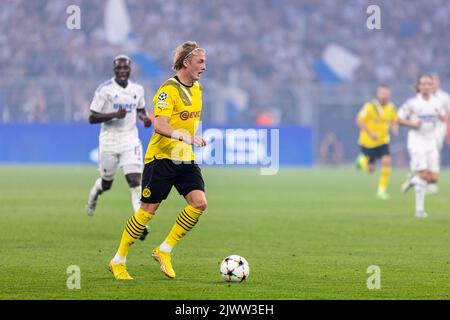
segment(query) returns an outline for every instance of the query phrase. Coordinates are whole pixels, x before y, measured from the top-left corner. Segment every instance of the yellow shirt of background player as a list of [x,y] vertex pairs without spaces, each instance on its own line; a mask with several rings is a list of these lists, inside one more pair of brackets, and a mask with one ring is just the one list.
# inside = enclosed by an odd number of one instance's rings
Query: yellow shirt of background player
[[[183,130],[191,136],[194,136],[199,126],[202,107],[202,87],[196,80],[191,87],[184,86],[174,76],[162,84],[153,98],[154,106],[154,116],[165,116],[169,118],[169,124],[176,130]],[[183,142],[176,140],[154,133],[147,148],[145,159],[145,163],[149,163],[155,159],[167,158],[177,161],[190,161],[194,160],[194,153],[191,146]]]
[[397,121],[397,115],[395,106],[391,103],[382,106],[376,101],[370,101],[364,104],[364,105],[358,114],[358,119],[363,121],[368,129],[376,135],[376,139],[375,140],[370,137],[365,130],[361,130],[358,143],[362,146],[368,148],[374,148],[386,144],[390,142],[389,128],[392,123]]

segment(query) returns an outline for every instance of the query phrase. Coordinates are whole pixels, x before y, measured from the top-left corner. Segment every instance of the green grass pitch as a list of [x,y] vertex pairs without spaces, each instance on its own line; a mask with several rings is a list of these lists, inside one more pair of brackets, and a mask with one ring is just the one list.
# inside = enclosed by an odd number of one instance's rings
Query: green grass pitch
[[[130,194],[121,172],[117,175],[112,190],[101,196],[94,217],[90,218],[83,211],[88,192],[98,173],[94,167],[4,166],[0,168],[0,265],[2,272],[0,283],[0,299],[449,299],[450,290],[450,171],[441,174],[440,194],[427,197],[426,203],[429,219],[418,219],[413,216],[414,195],[412,191],[403,196],[398,189],[407,171],[394,170],[390,188],[392,198],[389,202],[375,199],[377,174],[371,176],[349,169],[305,169],[283,168],[275,176],[261,176],[257,169],[203,168],[209,208],[198,224],[180,243],[174,252],[173,263],[178,277],[174,280],[165,278],[149,254],[165,237],[185,203],[174,189],[151,223],[151,233],[145,242],[138,241],[131,249],[127,265],[134,282],[117,282],[107,270],[108,262],[115,253],[124,224],[131,213]],[[230,254],[239,254],[248,259],[251,270],[248,281],[241,283],[225,283],[218,272],[220,260]],[[381,290],[369,290],[366,285],[369,265],[378,265],[381,271]],[[67,268],[75,264],[81,269],[81,290],[67,289]]]

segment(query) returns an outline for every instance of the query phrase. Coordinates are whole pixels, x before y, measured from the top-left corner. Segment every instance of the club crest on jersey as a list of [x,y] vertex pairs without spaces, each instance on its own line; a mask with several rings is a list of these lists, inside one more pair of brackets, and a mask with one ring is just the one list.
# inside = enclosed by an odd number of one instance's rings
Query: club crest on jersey
[[166,92],[161,92],[158,96],[158,100],[161,101],[162,101],[166,100],[168,96]]
[[150,197],[151,193],[151,192],[149,188],[144,188],[142,191],[142,195],[145,199],[146,198]]

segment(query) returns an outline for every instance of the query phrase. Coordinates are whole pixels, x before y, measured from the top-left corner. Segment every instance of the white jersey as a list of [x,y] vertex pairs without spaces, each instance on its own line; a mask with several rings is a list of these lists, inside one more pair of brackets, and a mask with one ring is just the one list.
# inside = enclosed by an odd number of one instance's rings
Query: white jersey
[[[450,95],[446,92],[441,89],[440,89],[435,93],[435,97],[439,99],[440,100],[442,104],[442,108],[443,108],[445,113],[448,114],[450,111]],[[445,137],[447,133],[447,125],[445,122],[439,121],[437,127],[437,132],[439,139],[441,139]]]
[[115,118],[102,123],[99,140],[101,145],[105,148],[110,148],[125,146],[133,140],[139,140],[136,124],[137,114],[137,109],[144,109],[145,105],[144,90],[142,86],[129,80],[126,88],[120,87],[113,78],[100,85],[97,89],[93,100],[89,109],[99,113],[108,113],[117,112],[119,108],[127,110],[126,116],[122,119]]
[[437,148],[437,125],[440,121],[438,116],[444,114],[444,112],[441,101],[432,95],[429,100],[424,100],[419,93],[417,96],[406,101],[400,108],[398,112],[398,118],[408,120],[421,120],[422,124],[418,129],[412,128],[409,129],[407,145],[409,149],[419,149],[424,150]]

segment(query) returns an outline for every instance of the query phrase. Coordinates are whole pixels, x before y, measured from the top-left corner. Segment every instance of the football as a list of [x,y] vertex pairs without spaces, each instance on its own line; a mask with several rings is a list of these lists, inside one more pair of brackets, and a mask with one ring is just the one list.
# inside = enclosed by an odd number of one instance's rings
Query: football
[[224,259],[221,263],[220,268],[220,272],[222,276],[225,281],[234,282],[241,282],[249,278],[250,268],[248,263],[245,258],[238,255],[230,255]]

